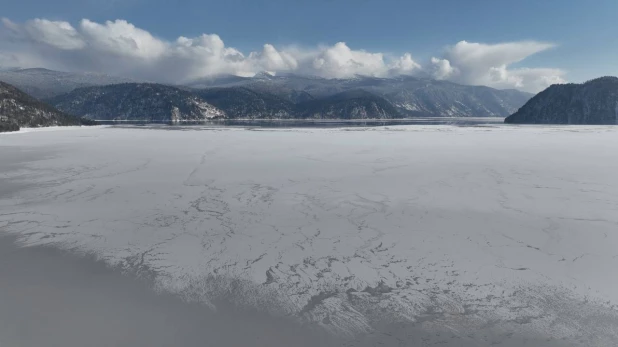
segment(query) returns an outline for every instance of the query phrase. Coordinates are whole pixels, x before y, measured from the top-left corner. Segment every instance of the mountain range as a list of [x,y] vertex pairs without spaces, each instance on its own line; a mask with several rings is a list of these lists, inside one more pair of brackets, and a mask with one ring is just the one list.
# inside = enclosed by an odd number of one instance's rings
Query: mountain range
[[505,119],[505,123],[534,124],[618,124],[618,77],[601,77],[582,84],[572,84],[553,85],[535,96],[515,113]]
[[263,72],[253,77],[225,76],[197,80],[175,86],[147,83],[99,74],[69,73],[40,69],[27,69],[0,72],[0,80],[6,81],[68,113],[93,119],[108,120],[114,119],[133,120],[196,120],[213,118],[252,119],[374,119],[424,117],[505,117],[514,112],[533,95],[515,90],[499,90],[481,86],[466,86],[449,82],[408,76],[393,78],[380,78],[359,76],[349,79],[333,79],[287,74],[276,76]]
[[133,120],[162,122],[173,121],[198,121],[217,118],[238,119],[389,119],[419,117],[506,117],[505,123],[560,124],[618,124],[618,77],[603,77],[580,84],[567,84],[553,85],[535,96],[516,90],[499,90],[481,86],[469,86],[443,81],[407,76],[392,78],[380,78],[360,76],[349,79],[329,79],[289,74],[275,75],[265,72],[249,77],[227,75],[191,81],[183,85],[168,85],[134,81],[130,79],[93,73],[71,73],[40,69],[0,70],[0,80],[13,84],[2,83],[0,93],[0,130],[13,130],[20,126],[35,126],[84,124],[82,117],[92,120]]

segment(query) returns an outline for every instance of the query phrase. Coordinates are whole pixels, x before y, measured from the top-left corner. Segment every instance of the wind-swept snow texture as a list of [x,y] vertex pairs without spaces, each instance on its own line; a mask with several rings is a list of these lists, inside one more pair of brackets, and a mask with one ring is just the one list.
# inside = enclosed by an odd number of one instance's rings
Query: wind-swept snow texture
[[[183,127],[84,128],[71,131],[33,132],[0,137],[0,231],[17,236],[24,246],[50,245],[79,252],[95,253],[106,262],[154,279],[158,288],[213,307],[222,298],[244,308],[252,308],[318,325],[334,333],[352,336],[375,332],[386,326],[407,326],[411,329],[448,334],[450,339],[470,339],[490,345],[498,337],[506,346],[511,336],[537,336],[550,345],[609,346],[618,341],[618,171],[618,127],[569,127],[491,126],[483,127],[397,126],[382,128],[269,130],[233,128]],[[398,334],[400,341],[416,341],[417,334]],[[474,333],[491,329],[495,337]]]

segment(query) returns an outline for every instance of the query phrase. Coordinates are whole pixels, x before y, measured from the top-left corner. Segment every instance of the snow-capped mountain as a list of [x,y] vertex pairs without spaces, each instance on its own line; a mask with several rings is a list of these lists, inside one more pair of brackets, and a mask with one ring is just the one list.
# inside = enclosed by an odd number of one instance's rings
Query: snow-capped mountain
[[602,77],[582,84],[573,84],[553,85],[534,97],[514,114],[505,119],[506,123],[556,124],[618,124],[618,77]]
[[17,131],[21,126],[30,127],[37,127],[59,125],[80,125],[88,122],[61,112],[50,106],[35,99],[11,85],[0,82],[0,131]]
[[159,84],[137,83],[122,84],[94,87],[79,88],[69,93],[49,99],[49,102],[61,110],[71,114],[98,120],[132,120],[155,121],[176,121],[201,120],[225,117],[225,112],[213,106],[198,96],[190,92],[173,87]]

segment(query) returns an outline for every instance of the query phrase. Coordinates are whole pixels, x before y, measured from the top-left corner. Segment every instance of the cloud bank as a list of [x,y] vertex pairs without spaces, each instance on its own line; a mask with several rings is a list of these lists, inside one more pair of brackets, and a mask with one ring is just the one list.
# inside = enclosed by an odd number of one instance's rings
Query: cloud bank
[[564,83],[564,72],[559,69],[545,68],[508,68],[512,64],[517,63],[534,54],[553,48],[553,44],[530,41],[503,43],[492,45],[462,41],[448,48],[442,58],[435,58],[431,60],[433,76],[438,79],[445,79],[465,84],[486,85],[498,88],[514,88],[532,91],[541,90],[554,83]]
[[226,45],[217,34],[204,34],[194,38],[180,37],[174,41],[160,39],[124,20],[117,20],[98,23],[83,18],[75,27],[70,22],[36,19],[19,24],[3,17],[0,38],[0,66],[41,67],[74,71],[94,71],[167,83],[177,83],[224,74],[251,76],[261,71],[278,72],[290,72],[330,78],[348,78],[360,75],[379,77],[389,77],[401,75],[423,75],[464,84],[485,85],[498,88],[514,88],[535,92],[555,83],[564,83],[564,71],[550,68],[513,68],[509,67],[532,55],[552,48],[553,44],[531,41],[494,44],[473,43],[461,41],[424,64],[415,61],[409,52],[399,56],[350,48],[346,43],[340,42],[330,46],[321,46],[311,49],[295,47],[276,47],[270,44],[264,44],[261,50],[247,54]]

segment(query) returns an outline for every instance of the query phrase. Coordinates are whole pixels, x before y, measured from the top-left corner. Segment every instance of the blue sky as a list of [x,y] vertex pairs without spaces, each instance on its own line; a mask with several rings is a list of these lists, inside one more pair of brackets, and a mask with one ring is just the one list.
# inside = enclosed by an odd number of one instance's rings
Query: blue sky
[[[225,47],[234,47],[246,55],[253,51],[260,51],[266,42],[278,48],[290,46],[307,47],[330,46],[343,41],[350,49],[382,53],[389,56],[397,56],[410,53],[415,62],[424,65],[433,57],[446,58],[444,51],[462,41],[492,45],[500,43],[530,41],[554,44],[554,46],[529,55],[520,62],[509,62],[509,68],[550,68],[563,70],[562,79],[577,82],[602,75],[618,75],[618,0],[579,1],[575,0],[466,1],[448,0],[419,1],[375,0],[252,0],[203,1],[193,0],[113,0],[109,1],[87,0],[2,0],[2,16],[19,25],[35,18],[67,22],[76,28],[84,17],[95,23],[103,23],[108,20],[122,19],[162,40],[172,42],[181,36],[192,38],[204,33],[217,34],[225,43]],[[0,52],[15,48],[15,38],[11,44],[0,45]]]

